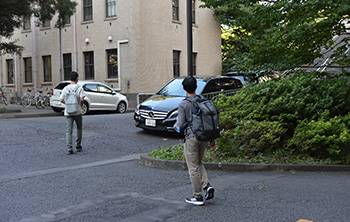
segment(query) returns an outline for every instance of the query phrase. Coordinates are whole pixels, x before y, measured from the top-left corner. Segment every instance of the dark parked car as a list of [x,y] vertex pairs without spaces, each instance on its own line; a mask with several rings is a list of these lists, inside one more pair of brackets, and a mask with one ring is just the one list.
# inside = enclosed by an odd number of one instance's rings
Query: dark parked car
[[[178,104],[186,97],[186,93],[182,86],[183,78],[176,78],[171,81],[155,94],[139,105],[137,107],[134,114],[134,121],[136,126],[148,130],[174,131],[173,126],[176,121]],[[210,98],[217,96],[221,93],[228,95],[233,95],[238,91],[243,88],[243,84],[239,78],[224,76],[218,77],[197,77],[197,88],[196,93],[204,96]]]

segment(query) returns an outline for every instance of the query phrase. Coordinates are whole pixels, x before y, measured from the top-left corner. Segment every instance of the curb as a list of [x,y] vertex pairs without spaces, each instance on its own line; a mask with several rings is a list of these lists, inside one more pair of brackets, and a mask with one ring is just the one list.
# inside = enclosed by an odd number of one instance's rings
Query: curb
[[[23,118],[28,118],[45,117],[64,116],[64,113],[62,112],[57,113],[48,109],[44,110],[38,110],[26,112],[26,111],[24,108],[23,110],[19,109],[5,109],[7,110],[0,109],[0,119],[4,119]],[[131,108],[125,111],[127,112],[124,113],[130,113],[134,112],[134,109]]]
[[[207,170],[219,170],[237,172],[245,172],[268,171],[282,172],[289,171],[317,172],[350,172],[350,165],[308,165],[286,164],[257,164],[235,163],[211,163],[205,162],[204,165]],[[169,170],[187,170],[186,162],[182,161],[177,161],[158,159],[151,157],[147,154],[142,154],[140,157],[140,163],[145,166]]]
[[19,109],[0,109],[0,114],[6,113],[4,114],[13,113],[19,113],[23,112]]

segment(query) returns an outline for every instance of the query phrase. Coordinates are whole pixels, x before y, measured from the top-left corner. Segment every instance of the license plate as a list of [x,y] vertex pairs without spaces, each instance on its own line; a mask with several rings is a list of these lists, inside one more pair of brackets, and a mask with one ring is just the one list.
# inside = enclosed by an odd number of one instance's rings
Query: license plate
[[147,126],[156,127],[156,120],[150,119],[145,119],[145,125]]

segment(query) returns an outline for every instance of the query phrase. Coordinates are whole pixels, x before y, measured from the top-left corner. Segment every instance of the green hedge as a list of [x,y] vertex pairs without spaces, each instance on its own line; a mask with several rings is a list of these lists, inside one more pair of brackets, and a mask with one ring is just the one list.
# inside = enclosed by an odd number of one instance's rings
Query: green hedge
[[249,85],[232,97],[221,96],[215,100],[216,105],[220,111],[220,121],[224,130],[221,134],[221,138],[217,140],[219,152],[228,157],[240,156],[253,157],[259,155],[269,155],[279,153],[286,155],[296,154],[305,155],[322,160],[329,159],[338,163],[350,163],[350,157],[350,83],[350,74],[333,75],[314,72],[296,72],[284,78],[276,79],[263,83]]

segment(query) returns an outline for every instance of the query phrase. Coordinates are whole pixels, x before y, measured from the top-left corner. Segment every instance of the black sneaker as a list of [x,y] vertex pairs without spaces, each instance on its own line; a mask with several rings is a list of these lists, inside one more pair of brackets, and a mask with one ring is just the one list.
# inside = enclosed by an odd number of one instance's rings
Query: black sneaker
[[77,146],[76,148],[77,152],[81,152],[82,150],[82,146]]
[[73,150],[68,150],[67,153],[67,155],[72,155],[73,154]]
[[205,194],[205,200],[209,200],[215,197],[214,196],[215,189],[208,183],[208,185],[204,188]]
[[185,202],[199,206],[202,205],[204,205],[203,197],[198,198],[192,197],[191,198],[187,198],[186,197]]

